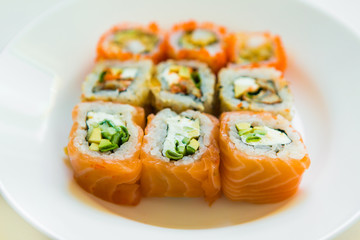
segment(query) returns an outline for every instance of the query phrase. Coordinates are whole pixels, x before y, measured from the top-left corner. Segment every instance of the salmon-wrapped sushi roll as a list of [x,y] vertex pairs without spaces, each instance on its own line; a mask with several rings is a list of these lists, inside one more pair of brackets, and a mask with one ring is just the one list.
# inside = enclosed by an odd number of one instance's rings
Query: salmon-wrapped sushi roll
[[135,61],[131,60],[127,61],[111,60],[107,60],[105,61],[101,61],[96,64],[93,70],[87,77],[82,86],[82,97],[83,101],[109,101],[134,105],[144,107],[150,104],[148,97],[150,92],[149,85],[152,74],[153,63],[149,60],[143,60]]
[[227,63],[226,52],[226,47],[224,38],[226,31],[225,27],[215,25],[215,24],[207,22],[203,23],[197,23],[194,21],[189,21],[187,22],[181,23],[174,25],[170,33],[167,38],[167,52],[168,56],[174,59],[189,59],[198,60],[207,63],[214,72],[216,72]]
[[233,33],[228,36],[226,40],[227,42],[228,59],[231,63],[242,66],[257,67],[262,66],[273,67],[281,71],[284,71],[286,67],[286,56],[281,39],[278,35],[273,35],[267,32],[241,32],[239,33]]
[[146,26],[144,25],[127,23],[124,23],[116,25],[102,35],[97,46],[97,60],[109,59],[128,60],[150,59],[155,63],[162,61],[166,55],[166,45],[163,32],[161,31],[156,23],[151,23]]
[[79,185],[87,191],[103,199],[117,204],[134,205],[138,204],[140,200],[141,194],[139,182],[141,169],[141,161],[139,157],[143,135],[143,131],[137,124],[143,125],[144,121],[144,110],[138,107],[133,107],[129,105],[98,102],[79,103],[73,110],[72,116],[74,123],[70,133],[68,146],[67,148],[72,167],[74,171],[74,176]]
[[259,68],[230,68],[222,69],[219,74],[219,79],[218,86],[220,106],[221,112],[231,111],[248,110],[261,112],[262,111],[268,111],[276,114],[280,114],[289,120],[292,120],[293,102],[293,98],[287,83],[281,72],[274,69],[275,68],[261,67]]
[[218,133],[218,120],[213,116],[190,110],[177,114],[169,109],[164,109],[156,115],[150,115],[148,118],[148,124],[145,130],[144,140],[141,153],[141,157],[143,165],[141,180],[142,191],[144,196],[151,197],[204,197],[210,204],[218,198],[220,193],[219,159],[219,150],[217,141]]
[[281,201],[295,194],[301,181],[302,176],[304,172],[310,165],[310,160],[301,136],[290,124],[291,123],[280,115],[276,116],[268,112],[257,113],[244,111],[242,112],[231,112],[223,113],[220,120],[221,173],[223,192],[227,198],[237,201],[245,201],[255,203],[271,203]]
[[156,72],[150,84],[154,98],[152,103],[156,110],[160,110],[164,108],[170,108],[178,113],[179,113],[188,109],[197,110],[202,112],[213,113],[213,108],[215,85],[215,76],[207,65],[198,61],[186,60],[177,61],[170,60],[160,63],[156,68]]

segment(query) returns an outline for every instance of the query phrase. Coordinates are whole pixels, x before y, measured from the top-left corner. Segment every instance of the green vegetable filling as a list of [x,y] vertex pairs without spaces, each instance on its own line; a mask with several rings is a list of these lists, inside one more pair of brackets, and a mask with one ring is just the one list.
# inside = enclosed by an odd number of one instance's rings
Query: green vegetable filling
[[239,136],[242,136],[245,140],[248,143],[252,142],[256,142],[260,141],[263,135],[266,135],[266,129],[262,127],[252,127],[250,123],[242,122],[243,123],[239,123],[235,124],[236,128],[238,131]]
[[165,156],[169,158],[169,159],[176,160],[181,160],[179,159],[183,158],[183,154],[178,153],[175,151],[167,150],[165,154]]
[[278,145],[282,145],[287,144],[291,142],[291,139],[287,136],[286,132],[280,129],[273,129],[266,126],[252,126],[250,123],[246,122],[236,123],[235,125],[241,140],[245,143],[249,144],[250,145],[260,145],[267,146]]
[[103,139],[100,141],[99,148],[100,152],[104,152],[113,150],[119,147],[118,145],[111,142],[107,139]]
[[193,139],[192,139],[188,145],[186,146],[186,150],[188,154],[194,154],[199,147],[199,142],[197,140]]
[[[87,137],[86,138],[90,145],[89,148],[92,151],[108,152],[116,149],[129,140],[130,135],[127,128],[123,125],[124,123],[118,119],[114,117],[114,115],[98,112],[100,113],[91,112],[91,114],[88,113],[87,121],[86,121],[88,129]],[[113,120],[106,119],[106,117],[113,118]],[[121,124],[116,124],[112,121],[119,121],[117,122]]]
[[167,137],[165,138],[163,150],[163,155],[172,160],[180,160],[185,156],[194,154],[198,150],[200,146],[198,139],[200,136],[200,124],[198,119],[191,119],[186,117],[178,116],[167,118]]
[[107,72],[105,71],[101,72],[101,73],[99,77],[99,83],[103,83],[104,82],[104,78]]

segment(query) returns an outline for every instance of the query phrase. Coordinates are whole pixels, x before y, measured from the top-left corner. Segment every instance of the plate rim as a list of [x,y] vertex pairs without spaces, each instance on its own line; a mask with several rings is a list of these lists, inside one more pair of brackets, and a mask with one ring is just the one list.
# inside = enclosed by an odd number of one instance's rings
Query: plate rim
[[[58,239],[67,239],[59,234],[54,232],[50,229],[46,227],[40,222],[36,220],[20,205],[15,201],[2,182],[0,175],[0,194],[8,205],[23,219],[30,225],[47,237]],[[6,54],[16,42],[19,39],[34,26],[41,22],[42,20],[65,7],[77,2],[77,0],[63,0],[49,7],[43,11],[37,16],[33,18],[16,32],[4,46],[0,53],[0,58]],[[358,40],[360,46],[360,31],[341,17],[337,15],[332,11],[327,10],[318,3],[310,0],[290,0],[296,2],[314,10],[318,13],[339,23],[341,26]],[[355,224],[356,221],[360,221],[360,209],[349,218],[337,227],[320,238],[321,239],[326,239],[335,238]]]

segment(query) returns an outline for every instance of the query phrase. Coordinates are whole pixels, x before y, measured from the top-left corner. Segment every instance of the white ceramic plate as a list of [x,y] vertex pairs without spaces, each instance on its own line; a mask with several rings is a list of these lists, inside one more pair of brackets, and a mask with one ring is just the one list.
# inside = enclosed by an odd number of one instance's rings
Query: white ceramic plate
[[[302,2],[285,0],[201,1],[184,0],[175,2],[162,0],[140,1],[79,1],[62,4],[33,22],[6,48],[0,59],[0,137],[0,187],[9,203],[26,219],[48,235],[58,239],[154,238],[159,239],[218,239],[222,238],[251,239],[262,239],[272,237],[279,239],[318,239],[333,236],[358,216],[360,208],[360,162],[357,154],[360,116],[358,104],[360,104],[358,64],[360,60],[360,40],[351,31],[327,15]],[[223,198],[210,207],[201,199],[145,199],[136,207],[116,206],[93,197],[79,188],[72,179],[72,173],[63,152],[71,125],[71,109],[79,101],[81,81],[92,68],[97,40],[104,31],[117,22],[126,21],[147,22],[154,19],[167,29],[175,22],[191,18],[210,21],[227,26],[229,30],[269,30],[282,36],[289,58],[289,65],[286,76],[291,83],[297,111],[296,125],[302,129],[312,162],[310,169],[306,172],[300,191],[295,197],[282,203],[267,205],[256,205],[231,202]]]

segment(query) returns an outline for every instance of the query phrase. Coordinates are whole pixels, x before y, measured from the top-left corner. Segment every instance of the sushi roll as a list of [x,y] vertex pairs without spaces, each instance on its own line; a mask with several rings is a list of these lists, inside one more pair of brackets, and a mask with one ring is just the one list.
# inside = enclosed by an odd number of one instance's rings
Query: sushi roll
[[213,116],[195,111],[189,110],[182,113],[178,114],[169,109],[165,109],[154,115],[149,115],[141,153],[141,157],[143,165],[141,180],[142,192],[144,196],[151,197],[204,197],[210,204],[218,198],[220,193],[219,159],[219,150],[217,141],[218,133],[218,120]]
[[119,104],[99,102],[79,103],[72,111],[73,125],[69,137],[69,142],[67,148],[75,179],[82,188],[100,198],[117,204],[132,205],[138,204],[140,200],[141,194],[139,182],[141,170],[141,161],[139,157],[143,135],[143,129],[137,125],[144,123],[144,109],[123,104]]
[[149,88],[149,83],[152,75],[153,63],[149,60],[132,61],[132,60],[122,62],[117,60],[109,60],[105,61],[101,61],[96,64],[93,70],[87,77],[82,86],[82,101],[109,101],[134,105],[144,107],[150,104],[148,99],[150,91]]
[[267,32],[255,32],[251,33],[242,32],[230,34],[226,39],[227,45],[228,56],[230,63],[237,65],[244,66],[257,67],[262,66],[273,67],[281,71],[285,71],[286,65],[286,57],[282,42],[278,35],[273,35]]
[[197,23],[194,21],[185,22],[174,25],[170,33],[167,38],[167,53],[170,58],[177,59],[189,59],[198,60],[207,63],[214,72],[217,72],[221,67],[225,66],[227,61],[226,54],[226,47],[224,38],[226,31],[225,27],[217,26],[212,23]]
[[150,59],[155,63],[162,61],[166,55],[166,46],[164,34],[159,28],[156,23],[151,23],[146,26],[144,25],[126,23],[122,23],[113,27],[102,35],[97,46],[97,60],[111,59],[126,60],[133,59],[131,60]]
[[219,81],[218,86],[220,106],[220,112],[245,110],[258,111],[268,111],[276,114],[280,114],[289,120],[292,120],[293,98],[287,82],[283,77],[281,72],[274,69],[275,68],[262,67],[260,68],[230,68],[222,69],[219,75]]
[[197,110],[203,112],[211,113],[213,111],[213,107],[215,86],[215,76],[207,66],[206,64],[197,61],[187,60],[177,61],[170,60],[160,63],[156,68],[156,72],[151,82],[151,90],[154,97],[153,100],[153,106],[158,110],[165,108],[170,108],[178,113],[190,109]]
[[245,201],[255,203],[271,203],[281,201],[295,194],[301,181],[302,176],[304,172],[310,165],[310,160],[301,136],[290,124],[291,123],[280,115],[274,115],[268,112],[258,113],[243,111],[241,112],[231,112],[223,113],[220,119],[221,172],[222,188],[224,195],[231,200],[238,201]]

